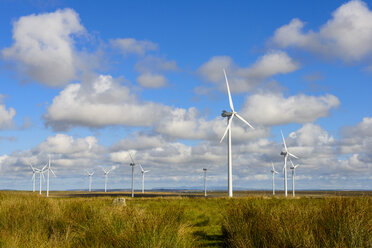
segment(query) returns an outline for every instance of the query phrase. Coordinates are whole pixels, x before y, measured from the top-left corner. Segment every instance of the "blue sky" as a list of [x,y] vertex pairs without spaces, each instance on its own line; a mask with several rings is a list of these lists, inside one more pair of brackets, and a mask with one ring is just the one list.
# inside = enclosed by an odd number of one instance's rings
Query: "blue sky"
[[[301,189],[372,189],[372,118],[371,114],[372,40],[372,8],[368,2],[356,1],[163,1],[30,1],[23,2],[2,0],[0,4],[0,95],[0,189],[29,189],[32,174],[28,162],[40,167],[51,153],[57,178],[53,182],[52,189],[86,188],[88,181],[83,169],[94,169],[93,188],[103,189],[103,174],[99,166],[114,167],[109,188],[128,188],[130,173],[128,151],[151,172],[146,175],[146,187],[202,187],[202,167],[209,168],[208,184],[212,187],[223,187],[227,186],[226,143],[219,143],[227,123],[220,115],[223,109],[229,110],[223,67],[227,71],[235,107],[256,129],[252,130],[237,120],[233,121],[233,164],[234,186],[240,188],[269,189],[271,185],[271,160],[281,172],[283,158],[279,154],[282,148],[280,130],[284,133],[291,151],[300,157],[296,186]],[[137,168],[136,186],[140,187],[140,172]],[[282,174],[276,178],[277,187],[282,185]]]

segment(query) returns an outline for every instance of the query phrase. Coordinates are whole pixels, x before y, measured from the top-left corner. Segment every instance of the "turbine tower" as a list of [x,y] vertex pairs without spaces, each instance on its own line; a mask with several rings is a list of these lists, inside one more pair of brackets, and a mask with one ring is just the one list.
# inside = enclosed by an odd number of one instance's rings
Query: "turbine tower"
[[54,172],[51,168],[51,164],[50,155],[49,156],[48,166],[46,170],[47,170],[47,197],[49,197],[49,187],[50,171],[54,176],[55,178],[56,176]]
[[292,171],[292,196],[295,197],[295,170],[299,165],[300,164],[294,165],[291,159],[290,161],[292,165],[290,168]]
[[132,174],[131,189],[131,196],[134,197],[134,168],[136,165],[130,153],[131,152],[128,152],[130,156],[132,163],[131,161],[130,165],[132,168]]
[[207,197],[206,184],[207,169],[208,168],[203,168],[204,176],[204,196]]
[[232,120],[235,116],[243,122],[253,129],[254,129],[252,125],[250,124],[234,110],[233,102],[231,97],[227,76],[225,70],[224,71],[223,69],[229,98],[229,103],[231,110],[231,112],[227,112],[226,110],[223,110],[221,116],[223,117],[227,117],[227,127],[220,141],[220,144],[225,137],[227,133],[228,135],[227,140],[228,154],[227,158],[228,162],[228,196],[231,197],[233,196],[232,181],[232,163],[231,142],[231,128]]
[[283,166],[284,174],[284,193],[287,198],[287,162],[288,156],[290,156],[298,159],[299,158],[288,151],[284,137],[282,131],[281,132],[283,143],[285,150],[280,153],[280,155],[284,156],[284,168]]
[[280,173],[276,171],[274,167],[274,165],[272,162],[272,171],[271,169],[272,177],[272,185],[273,195],[275,195],[275,174],[279,174]]
[[108,174],[111,172],[112,168],[112,166],[110,169],[106,169],[102,167],[101,167],[104,173],[105,177],[105,189],[104,187],[105,191],[106,194],[107,190],[107,186]]
[[144,170],[142,166],[140,165],[142,164],[139,164],[141,169],[142,177],[142,193],[144,193],[144,177],[145,173],[149,172],[151,170]]
[[93,176],[95,172],[94,171],[92,172],[87,171],[89,170],[85,170],[89,177],[89,192],[91,192],[92,177]]

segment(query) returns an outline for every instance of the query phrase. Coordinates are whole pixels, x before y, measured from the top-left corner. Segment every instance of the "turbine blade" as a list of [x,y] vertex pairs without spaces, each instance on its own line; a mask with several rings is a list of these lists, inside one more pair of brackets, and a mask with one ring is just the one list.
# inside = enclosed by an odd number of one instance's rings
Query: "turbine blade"
[[227,88],[229,99],[230,107],[233,112],[235,112],[234,109],[233,102],[231,97],[230,88],[229,90],[229,85],[225,69],[223,70],[224,72],[224,74],[226,82]]
[[281,132],[283,142],[286,152],[288,152],[285,140],[283,134],[282,129]]
[[49,169],[52,173],[54,176],[55,178],[56,176],[54,172],[50,167]]
[[144,170],[141,164],[139,164],[142,172],[144,172]]
[[220,142],[220,144],[226,135],[228,131],[231,127],[231,125],[234,114],[230,117],[229,122],[225,130],[224,134],[221,139]]
[[300,159],[298,157],[289,152],[288,153],[289,155],[297,159]]
[[130,152],[128,152],[130,156],[132,163],[135,164],[135,163],[132,157]]
[[237,113],[235,113],[236,117],[242,121],[253,129],[255,128],[242,117]]

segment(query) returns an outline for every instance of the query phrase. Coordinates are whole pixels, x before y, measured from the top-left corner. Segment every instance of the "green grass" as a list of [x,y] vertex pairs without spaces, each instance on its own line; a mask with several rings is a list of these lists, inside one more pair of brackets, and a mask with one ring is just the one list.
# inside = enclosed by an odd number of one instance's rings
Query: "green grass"
[[160,247],[214,247],[218,246],[233,247],[372,247],[372,221],[371,196],[347,197],[307,198],[290,199],[252,196],[232,199],[224,198],[189,198],[185,197],[127,198],[127,207],[112,204],[114,197],[103,196],[87,198],[83,197],[69,198],[58,197],[50,198],[41,197],[36,194],[21,192],[0,192],[0,247]]
[[234,200],[225,213],[222,225],[224,245],[228,247],[345,247],[372,247],[372,209],[370,197],[355,197],[351,198],[335,197],[330,198],[316,199],[276,199],[266,200],[258,198],[247,200]]

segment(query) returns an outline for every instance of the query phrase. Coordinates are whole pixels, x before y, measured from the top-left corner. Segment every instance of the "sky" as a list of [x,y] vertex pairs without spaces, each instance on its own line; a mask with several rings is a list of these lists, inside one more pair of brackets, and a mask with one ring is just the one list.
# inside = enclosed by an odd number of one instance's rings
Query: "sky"
[[[170,188],[203,188],[203,167],[208,169],[207,185],[211,189],[227,189],[227,143],[220,141],[226,127],[226,119],[220,116],[222,110],[230,110],[223,69],[227,73],[235,109],[241,116],[254,126],[254,130],[235,118],[232,125],[233,187],[237,189],[271,189],[271,168],[272,162],[279,173],[275,178],[276,188],[283,189],[282,130],[290,152],[298,156],[292,163],[300,165],[296,170],[296,188],[330,190],[372,189],[372,85],[372,3],[358,0],[346,1],[211,1],[78,1],[0,0],[0,189],[32,190],[32,171],[29,164],[42,168],[51,156],[53,169],[57,176],[51,179],[51,190],[87,189],[89,180],[86,170],[94,171],[92,189],[97,190],[104,188],[104,175],[101,167],[114,169],[109,175],[108,189],[130,189],[131,173],[129,151],[137,163],[150,172],[145,175],[145,189]],[[135,169],[135,188],[141,188],[141,171],[138,165]]]

